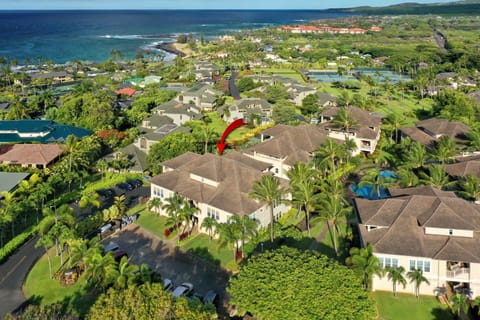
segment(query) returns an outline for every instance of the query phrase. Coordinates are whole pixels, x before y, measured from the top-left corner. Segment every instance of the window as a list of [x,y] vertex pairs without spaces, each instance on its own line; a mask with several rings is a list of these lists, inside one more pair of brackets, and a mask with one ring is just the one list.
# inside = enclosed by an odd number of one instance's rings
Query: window
[[393,268],[398,268],[399,266],[399,262],[398,258],[384,257],[378,257],[381,267],[386,268],[392,267]]
[[220,220],[220,216],[218,210],[216,210],[210,207],[207,207],[207,216],[217,220]]
[[431,263],[429,260],[417,259],[411,259],[409,262],[409,270],[412,271],[418,269],[423,271],[424,272],[431,272]]
[[160,197],[163,198],[164,198],[164,190],[162,189],[161,188],[159,194],[160,192]]
[[449,235],[453,235],[453,230],[451,229],[449,229]]

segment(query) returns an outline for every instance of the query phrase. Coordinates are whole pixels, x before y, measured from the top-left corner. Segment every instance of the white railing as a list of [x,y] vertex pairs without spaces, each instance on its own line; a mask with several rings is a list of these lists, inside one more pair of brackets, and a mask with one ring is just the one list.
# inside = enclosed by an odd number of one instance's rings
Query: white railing
[[470,269],[468,268],[457,268],[457,269],[449,271],[447,271],[447,277],[450,278],[468,278],[468,277],[470,273]]

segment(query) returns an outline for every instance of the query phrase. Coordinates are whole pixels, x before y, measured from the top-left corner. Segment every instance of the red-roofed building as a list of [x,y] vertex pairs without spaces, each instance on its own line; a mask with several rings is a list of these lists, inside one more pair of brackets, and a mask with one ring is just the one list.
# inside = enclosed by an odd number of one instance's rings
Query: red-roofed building
[[125,95],[131,97],[136,93],[136,90],[132,88],[122,88],[124,89],[117,90],[116,93],[118,95]]

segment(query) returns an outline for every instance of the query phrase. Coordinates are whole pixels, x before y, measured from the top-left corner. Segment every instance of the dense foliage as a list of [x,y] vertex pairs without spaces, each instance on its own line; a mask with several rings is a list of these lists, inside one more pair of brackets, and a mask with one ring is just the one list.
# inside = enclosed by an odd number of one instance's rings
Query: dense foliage
[[161,284],[145,284],[140,286],[131,286],[124,290],[119,290],[111,289],[105,294],[101,295],[95,304],[93,305],[87,318],[92,320],[117,319],[133,320],[136,319],[194,319],[199,320],[216,319],[216,315],[213,310],[211,305],[204,305],[197,301],[190,302],[187,298],[182,298],[174,299],[170,293],[165,292]]
[[256,319],[371,319],[375,318],[375,312],[373,304],[364,290],[360,279],[349,269],[321,255],[309,252],[303,252],[293,248],[284,247],[252,257],[245,266],[241,268],[240,273],[231,279],[227,290],[232,297],[231,303],[237,307],[240,313],[250,312]]

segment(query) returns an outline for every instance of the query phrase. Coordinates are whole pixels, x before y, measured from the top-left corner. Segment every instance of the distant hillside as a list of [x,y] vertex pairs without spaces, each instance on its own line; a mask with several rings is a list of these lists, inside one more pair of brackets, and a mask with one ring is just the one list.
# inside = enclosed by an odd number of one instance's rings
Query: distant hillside
[[374,7],[366,6],[342,9],[331,9],[336,11],[351,12],[363,14],[384,15],[411,14],[419,14],[417,15],[428,14],[451,15],[466,14],[471,15],[476,14],[480,14],[480,0],[467,0],[463,1],[446,3],[433,3],[429,4],[413,3],[405,3],[383,7]]

